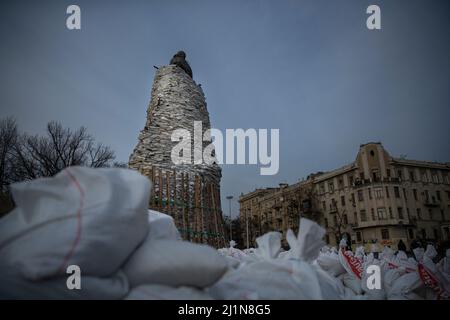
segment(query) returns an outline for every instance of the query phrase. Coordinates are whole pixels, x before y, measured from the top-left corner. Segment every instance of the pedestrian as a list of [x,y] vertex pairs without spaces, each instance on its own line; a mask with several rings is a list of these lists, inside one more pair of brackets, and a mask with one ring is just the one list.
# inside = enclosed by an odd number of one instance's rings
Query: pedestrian
[[406,246],[404,242],[403,243],[402,239],[400,239],[397,245],[397,250],[400,251],[406,252]]

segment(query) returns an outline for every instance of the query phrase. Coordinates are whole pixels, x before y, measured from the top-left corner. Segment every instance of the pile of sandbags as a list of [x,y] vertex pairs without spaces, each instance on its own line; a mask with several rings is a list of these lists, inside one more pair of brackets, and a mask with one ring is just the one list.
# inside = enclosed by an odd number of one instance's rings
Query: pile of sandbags
[[[402,251],[395,253],[390,247],[385,247],[377,257],[372,253],[366,254],[363,247],[356,248],[355,253],[347,249],[347,241],[341,241],[338,249],[325,246],[320,248],[322,235],[321,228],[312,222],[302,218],[298,238],[288,229],[287,240],[291,249],[280,253],[280,233],[270,232],[257,239],[258,248],[251,250],[253,260],[243,257],[242,262],[209,289],[212,296],[221,299],[371,299],[375,300],[392,299],[448,299],[450,288],[450,250],[446,250],[448,255],[437,264],[433,262],[436,252],[433,246],[429,245],[426,250],[419,248],[414,251],[415,258],[409,257]],[[380,276],[376,281],[375,271]]]
[[[210,298],[202,289],[218,280],[229,269],[226,260],[211,247],[182,241],[171,216],[147,209],[151,187],[148,179],[135,171],[124,169],[96,169],[80,167],[70,167],[51,178],[45,178],[12,185],[11,190],[17,207],[12,212],[0,220],[0,298],[5,299],[152,299],[159,295],[163,299]],[[68,267],[75,265],[79,270],[81,290],[69,288],[67,280],[72,275],[66,273]]]
[[345,294],[341,284],[317,266],[312,263],[316,258],[323,244],[322,237],[326,231],[315,223],[306,219],[301,219],[298,237],[289,229],[287,239],[291,249],[284,254],[282,258],[278,258],[281,247],[281,235],[277,232],[270,232],[257,239],[258,248],[254,252],[256,260],[245,262],[236,269],[227,273],[217,282],[207,290],[215,299],[338,299]]
[[[366,254],[361,246],[354,253],[348,249],[346,241],[342,241],[338,249],[324,246],[323,237],[326,231],[316,223],[307,219],[301,219],[298,236],[288,229],[286,236],[290,249],[282,252],[280,232],[270,232],[257,239],[258,248],[238,250],[231,241],[230,247],[217,250],[208,246],[182,241],[172,218],[165,214],[147,209],[151,185],[148,179],[135,171],[124,169],[99,169],[72,167],[64,170],[54,177],[15,184],[11,188],[16,207],[11,213],[0,220],[0,299],[256,299],[448,299],[450,290],[450,253],[436,265],[433,261],[437,253],[433,246],[414,249],[414,259],[403,252],[394,253],[390,248],[384,248],[379,255]],[[73,265],[79,269],[81,290],[69,288],[67,269]],[[379,279],[373,282],[373,270],[379,270]]]

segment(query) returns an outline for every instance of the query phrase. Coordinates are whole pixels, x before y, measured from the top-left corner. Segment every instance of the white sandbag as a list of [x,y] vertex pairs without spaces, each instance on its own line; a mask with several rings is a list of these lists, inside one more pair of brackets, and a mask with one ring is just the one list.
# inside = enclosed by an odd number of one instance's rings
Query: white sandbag
[[314,269],[310,264],[304,262],[292,260],[264,260],[247,264],[234,271],[228,273],[221,279],[209,288],[208,291],[215,299],[248,300],[260,299],[267,300],[288,299],[292,300],[301,299],[317,299],[319,300],[323,298],[319,282]]
[[360,284],[361,284],[361,288],[365,295],[367,295],[368,299],[373,300],[386,300],[387,296],[384,283],[383,284],[384,274],[384,270],[382,266],[378,265],[380,272],[380,277],[379,288],[373,287],[369,287],[369,282],[372,284],[376,284],[376,279],[375,281],[372,277],[375,275],[373,270],[368,271],[369,264],[364,269],[361,279]]
[[361,279],[357,278],[354,274],[351,274],[347,272],[348,273],[344,273],[341,277],[343,283],[346,287],[351,289],[355,294],[355,295],[359,295],[363,293],[361,282]]
[[322,295],[322,299],[328,300],[332,300],[345,299],[346,297],[345,287],[340,279],[336,277],[331,276],[330,274],[323,270],[319,266],[315,269],[321,290]]
[[351,251],[347,251],[343,248],[342,247],[339,251],[338,256],[340,261],[342,265],[348,273],[354,276],[358,279],[361,279],[363,270],[363,264],[364,262],[359,259],[355,257]]
[[80,281],[81,289],[77,289],[69,290],[66,283],[69,275],[56,277],[49,280],[33,281],[25,278],[15,270],[8,268],[0,268],[0,300],[8,299],[9,300],[25,299],[40,300],[87,300],[91,299],[112,300],[122,299],[128,294],[129,288],[128,281],[124,273],[120,271],[109,277],[82,276]]
[[153,240],[145,241],[133,254],[123,267],[123,269],[129,280],[131,287],[135,287],[142,284],[159,284],[171,286],[190,286],[202,288],[210,285],[215,282],[227,271],[228,267],[227,261],[213,248],[209,246],[196,244],[185,241],[163,240]]
[[353,290],[353,291],[357,296],[363,293],[361,282],[362,275],[364,270],[363,267],[363,261],[359,260],[358,258],[354,257],[351,251],[347,251],[343,248],[340,248],[338,256],[339,256],[339,260],[347,272],[342,277],[343,284],[347,287]]
[[388,299],[397,300],[419,300],[424,298],[420,296],[415,292],[423,288],[423,284],[417,272],[412,272],[410,273],[406,273],[400,277],[396,280],[394,282],[391,289],[388,293]]
[[147,284],[145,285],[141,285],[137,287],[132,289],[125,299],[128,300],[212,300],[212,297],[203,290],[191,287],[172,287],[161,285],[151,285]]
[[425,251],[424,249],[419,247],[420,248],[417,248],[413,249],[413,253],[415,257],[416,261],[420,262],[420,260],[421,262]]
[[11,185],[12,194],[17,207],[10,213],[0,220],[0,264],[16,268],[27,278],[35,280],[65,274],[68,265],[78,265],[84,275],[107,276],[114,273],[130,254],[147,235],[148,227],[147,208],[150,190],[150,181],[136,171],[126,169],[110,168],[97,169],[82,167],[67,168],[51,178],[43,178]]
[[288,243],[291,249],[286,257],[297,259],[310,263],[316,259],[319,255],[319,251],[325,244],[323,238],[326,232],[324,228],[323,228],[315,222],[311,220],[303,218],[304,219],[300,219],[300,223],[298,235],[296,238],[294,234],[289,228],[286,238]]
[[358,246],[355,251],[355,257],[359,259],[360,261],[364,261],[365,255],[365,250],[363,246]]
[[175,225],[174,221],[172,217],[166,214],[156,211],[152,210],[148,210],[149,225],[148,238],[151,239],[165,239],[178,240],[182,240],[181,236],[178,230]]
[[439,262],[437,266],[442,273],[444,273],[450,280],[450,249],[447,249],[446,252],[446,256],[442,259]]
[[239,266],[241,262],[235,258],[234,258],[230,256],[224,256],[228,264],[229,268],[235,268],[239,267]]
[[383,286],[387,296],[389,296],[392,289],[393,285],[397,279],[401,277],[401,276],[406,273],[399,268],[392,268],[394,269],[389,269],[384,272],[383,277]]
[[279,253],[281,248],[281,243],[280,245],[281,238],[281,234],[278,232],[269,232],[257,238],[256,241],[258,247],[255,252],[255,255],[261,259],[275,259]]
[[245,264],[236,270],[228,273],[208,290],[214,298],[222,299],[340,299],[339,285],[324,272],[317,267],[312,265],[312,261],[316,258],[323,244],[322,237],[325,231],[314,222],[303,218],[300,222],[300,228],[298,238],[289,230],[287,234],[287,240],[291,248],[282,259],[274,259],[281,246],[279,237],[272,234],[262,238],[261,252],[260,256],[266,258],[259,261]]
[[334,252],[329,252],[331,253],[321,253],[316,260],[317,263],[320,267],[331,275],[335,277],[337,277],[342,274],[346,272],[346,271],[342,265],[339,260],[338,254]]
[[450,300],[450,278],[447,277],[445,273],[443,273],[438,269],[436,265],[432,260],[437,254],[437,253],[434,247],[429,244],[424,254],[422,261],[418,263],[418,273],[423,283],[427,288],[427,299],[436,299],[443,300],[441,299]]
[[382,251],[380,255],[380,259],[385,259],[390,260],[394,257],[394,253],[396,253],[392,249],[386,246],[385,246]]

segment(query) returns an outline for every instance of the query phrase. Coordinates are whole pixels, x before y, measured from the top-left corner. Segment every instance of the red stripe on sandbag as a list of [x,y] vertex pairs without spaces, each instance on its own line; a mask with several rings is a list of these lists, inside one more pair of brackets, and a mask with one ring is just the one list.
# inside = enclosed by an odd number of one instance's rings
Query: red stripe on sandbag
[[73,184],[74,184],[80,195],[80,202],[79,206],[77,210],[77,224],[76,235],[74,240],[70,249],[66,255],[60,268],[59,272],[64,273],[66,272],[67,265],[70,259],[73,255],[78,244],[80,240],[82,231],[82,212],[84,204],[84,192],[79,182],[73,174],[66,168],[65,172],[66,172]]

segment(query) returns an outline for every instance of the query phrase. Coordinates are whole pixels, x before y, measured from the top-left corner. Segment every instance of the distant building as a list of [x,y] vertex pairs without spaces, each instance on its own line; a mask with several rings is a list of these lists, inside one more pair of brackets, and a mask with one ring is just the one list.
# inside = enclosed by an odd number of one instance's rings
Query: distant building
[[450,240],[450,164],[392,158],[379,142],[361,145],[355,161],[341,168],[329,172],[310,175],[306,180],[292,185],[281,185],[277,188],[258,189],[240,197],[240,217],[244,232],[243,239],[247,240],[246,227],[247,221],[249,226],[249,245],[254,247],[256,237],[268,231],[279,231],[284,233],[289,227],[297,232],[299,217],[308,217],[317,221],[327,230],[326,241],[329,245],[337,245],[344,234],[354,246],[369,244],[374,241],[382,245],[391,245],[394,249],[400,239],[409,246],[412,240],[417,238],[429,241]]

